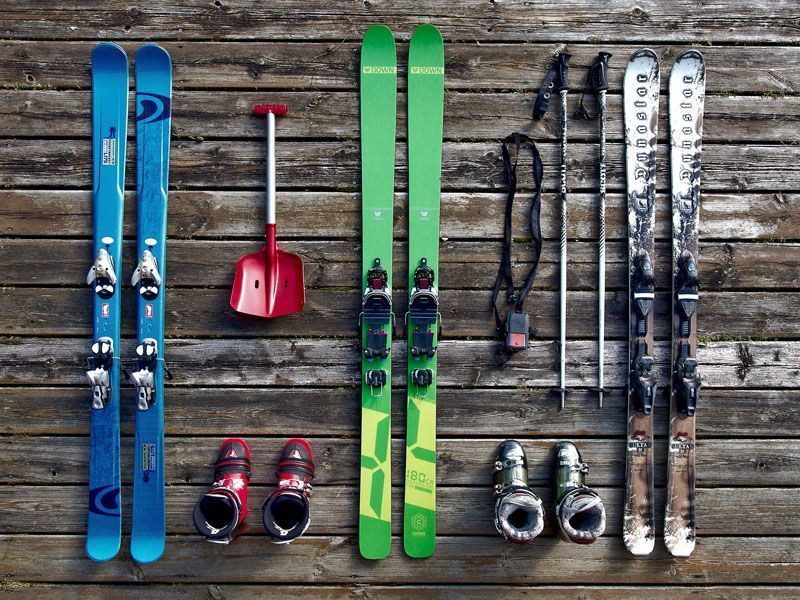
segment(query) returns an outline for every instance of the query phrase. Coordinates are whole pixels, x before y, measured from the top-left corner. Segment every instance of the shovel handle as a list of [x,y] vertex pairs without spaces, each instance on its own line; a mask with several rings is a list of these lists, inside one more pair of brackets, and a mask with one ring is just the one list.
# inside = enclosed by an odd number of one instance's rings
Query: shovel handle
[[268,112],[266,116],[266,216],[266,223],[274,225],[276,222],[275,180],[275,170],[276,166],[275,155],[275,116],[273,112]]
[[266,125],[266,223],[274,225],[276,223],[275,206],[275,114],[285,115],[288,111],[287,105],[256,105],[253,112],[256,115],[265,117]]

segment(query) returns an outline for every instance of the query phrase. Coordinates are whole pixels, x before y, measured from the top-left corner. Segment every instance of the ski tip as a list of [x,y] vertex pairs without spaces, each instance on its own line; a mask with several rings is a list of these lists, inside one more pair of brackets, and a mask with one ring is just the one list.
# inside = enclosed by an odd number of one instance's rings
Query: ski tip
[[259,116],[264,116],[270,113],[277,115],[286,115],[288,112],[288,105],[280,104],[256,104],[253,109],[253,114]]
[[695,546],[694,540],[685,539],[678,541],[674,541],[670,544],[667,544],[667,548],[671,555],[676,558],[686,558],[690,556],[694,550]]
[[412,42],[415,37],[431,37],[435,39],[441,43],[442,39],[441,33],[438,28],[431,24],[423,24],[416,27],[412,35]]
[[675,62],[677,63],[683,60],[689,59],[698,60],[702,62],[704,61],[704,57],[699,51],[692,49],[683,52],[676,58]]
[[394,37],[393,33],[389,27],[385,25],[381,24],[376,24],[371,26],[365,31],[363,39],[365,40],[368,38],[389,38],[394,42]]
[[123,48],[116,44],[111,42],[103,42],[95,46],[92,52],[92,69],[94,69],[112,66],[118,68],[122,67],[127,74],[128,68],[128,58]]
[[651,49],[647,48],[643,48],[634,52],[631,56],[631,61],[632,61],[638,58],[644,58],[644,57],[653,59],[657,61],[658,57],[655,52]]
[[156,44],[145,44],[136,52],[135,59],[137,68],[141,65],[145,66],[156,65],[160,65],[166,68],[171,68],[171,58],[168,52],[162,47]]

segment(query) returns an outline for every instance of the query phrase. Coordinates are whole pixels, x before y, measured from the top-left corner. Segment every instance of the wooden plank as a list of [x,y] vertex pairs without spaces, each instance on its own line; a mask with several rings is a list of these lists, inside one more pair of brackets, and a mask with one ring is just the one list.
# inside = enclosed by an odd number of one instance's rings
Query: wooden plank
[[[174,387],[169,390],[165,422],[167,435],[281,436],[294,431],[313,436],[339,435],[354,437],[358,435],[360,408],[357,389],[283,388],[231,388],[222,393],[214,387],[192,388]],[[567,407],[561,412],[549,390],[520,388],[514,390],[449,388],[442,391],[436,429],[440,436],[460,436],[466,431],[475,436],[549,437],[620,436],[625,434],[626,403],[623,389],[607,390],[603,409],[596,408],[596,394],[590,389],[572,391]],[[702,443],[708,437],[793,437],[800,428],[800,390],[749,390],[704,388],[698,427]],[[90,390],[87,386],[73,387],[5,387],[0,395],[0,433],[16,435],[88,435]],[[121,391],[122,429],[124,434],[133,435],[135,398],[133,387],[125,385]],[[405,388],[394,389],[392,424],[394,435],[405,435]],[[655,433],[660,436],[666,434],[668,399],[657,393],[655,408]]]
[[[272,545],[257,537],[243,537],[229,547],[204,543],[195,536],[170,537],[164,557],[157,562],[132,568],[123,549],[119,559],[96,565],[87,573],[83,536],[0,536],[0,578],[28,581],[75,582],[77,572],[83,581],[108,582],[214,582],[224,564],[225,580],[232,583],[311,583],[323,580],[329,583],[391,583],[412,584],[423,580],[431,584],[452,582],[475,583],[531,584],[589,580],[597,584],[759,584],[794,583],[799,569],[800,539],[795,537],[703,537],[690,559],[674,560],[660,543],[648,560],[632,560],[617,537],[605,537],[581,549],[581,558],[575,558],[575,546],[552,538],[540,539],[534,546],[512,545],[498,537],[438,537],[435,555],[421,562],[403,556],[400,538],[394,538],[392,555],[383,561],[366,561],[358,557],[355,537],[343,536],[324,537],[308,536],[284,546]],[[41,569],[41,561],[49,566]]]
[[[167,386],[182,385],[206,386],[211,378],[216,386],[310,386],[333,387],[356,385],[359,351],[353,339],[308,338],[276,339],[255,338],[243,343],[241,339],[167,339],[164,354],[173,375]],[[438,384],[442,387],[493,387],[515,389],[522,387],[555,387],[557,354],[552,342],[533,341],[526,353],[529,358],[512,360],[501,370],[494,362],[495,341],[445,340],[439,346],[440,375]],[[700,365],[715,365],[703,371],[704,388],[796,388],[800,357],[800,341],[719,341],[702,344],[697,354]],[[87,341],[82,338],[49,338],[45,350],[41,338],[0,337],[0,385],[15,385],[45,382],[50,385],[83,385]],[[567,347],[567,388],[582,388],[596,386],[596,346],[594,342],[569,340]],[[606,384],[611,387],[621,387],[627,382],[627,363],[622,342],[610,342],[606,348]],[[668,341],[655,344],[654,354],[661,382],[668,381]],[[398,341],[392,348],[397,365],[392,385],[404,385],[405,375],[399,367],[405,364],[406,344]],[[133,357],[133,340],[123,339],[120,356]]]
[[[697,457],[697,480],[700,487],[753,487],[796,486],[800,484],[800,441],[793,439],[701,439]],[[88,437],[48,437],[0,436],[0,475],[6,485],[55,484],[85,484],[88,472]],[[437,465],[439,481],[450,486],[489,486],[497,447],[503,437],[478,439],[440,438],[437,442]],[[223,437],[169,437],[166,444],[166,480],[168,486],[191,484],[208,485],[211,475],[211,465]],[[315,485],[354,485],[357,480],[360,450],[357,438],[308,437],[317,461]],[[575,439],[585,462],[591,466],[591,483],[597,486],[622,486],[624,477],[624,439]],[[545,486],[550,485],[552,448],[559,438],[533,438],[521,437],[528,457],[530,485]],[[259,457],[261,468],[253,471],[252,484],[274,484],[274,468],[286,438],[284,434],[274,438],[247,437],[252,456]],[[403,485],[404,436],[392,438],[393,485]],[[122,476],[124,485],[129,486],[133,469],[132,438],[124,437],[122,445]],[[664,485],[666,440],[659,440],[656,455],[656,485]],[[266,409],[261,415],[261,421],[276,417]],[[295,435],[305,435],[304,430],[294,430]],[[24,456],[25,470],[19,467]]]
[[[702,268],[706,269],[705,248],[710,240],[799,241],[800,231],[794,224],[800,221],[800,194],[776,192],[752,193],[707,193],[703,191],[701,207]],[[195,191],[175,190],[170,192],[168,230],[169,240],[191,238],[248,239],[255,243],[263,236],[264,193],[259,191]],[[0,210],[0,236],[90,238],[92,229],[91,194],[88,190],[4,190]],[[360,197],[357,193],[284,191],[279,194],[281,239],[360,238]],[[442,197],[442,239],[502,239],[504,195],[498,192],[444,193]],[[595,193],[570,193],[569,237],[597,238],[597,201]],[[628,241],[623,193],[610,193],[607,198],[607,239]],[[559,238],[558,205],[546,200],[542,207],[542,226],[544,239]],[[656,233],[661,240],[671,237],[669,203],[663,195],[657,204]],[[395,194],[395,239],[403,239],[407,234],[406,194]],[[752,247],[748,245],[738,261],[738,253],[731,251],[714,261],[728,268],[726,273],[729,277],[744,268],[740,263],[749,261]],[[134,193],[128,192],[125,198],[125,235],[133,237],[136,222]],[[529,237],[524,221],[524,209],[515,212],[513,235],[517,238]],[[520,200],[529,198],[520,191]]]
[[[354,42],[320,43],[265,42],[259,43],[169,42],[164,45],[173,58],[173,82],[176,89],[307,90],[355,90],[359,44]],[[521,44],[502,44],[449,43],[445,45],[446,88],[456,90],[519,90],[529,94],[538,89],[553,55],[564,47],[562,38],[556,44],[527,43],[543,33],[538,29]],[[800,89],[800,49],[796,46],[702,46],[707,66],[707,89],[708,93],[793,93]],[[0,79],[10,88],[89,89],[89,64],[94,41],[6,41],[0,42]],[[571,65],[589,65],[600,49],[614,53],[608,82],[612,92],[620,91],[627,58],[642,45],[629,44],[575,45],[567,47],[573,55]],[[665,73],[682,48],[647,44],[663,58]],[[407,44],[398,46],[398,86],[404,90]],[[121,41],[122,45],[132,57],[139,44]],[[662,89],[666,91],[668,78],[662,77]]]
[[[664,586],[660,587],[600,586],[583,584],[577,587],[538,585],[534,587],[493,585],[473,586],[457,584],[444,586],[368,586],[370,597],[385,600],[406,600],[413,597],[429,600],[451,600],[456,595],[465,600],[483,600],[491,596],[511,600],[529,599],[533,596],[540,600],[657,600],[673,600],[677,597],[689,600],[718,600],[732,598],[739,600],[795,600],[800,594],[800,587],[782,586],[749,586],[745,589],[740,586]],[[42,584],[7,580],[0,583],[0,590],[10,598],[24,598],[28,600],[50,600],[56,595],[62,600],[117,600],[121,597],[131,600],[194,600],[201,597],[251,600],[272,600],[276,598],[292,598],[296,600],[354,600],[363,595],[365,588],[360,584],[336,586],[320,584],[302,586],[207,584],[125,584],[105,585],[79,584]]]
[[38,3],[34,11],[22,0],[7,2],[0,25],[4,37],[58,39],[197,39],[236,40],[293,39],[304,42],[315,39],[338,40],[358,39],[362,31],[374,22],[384,23],[396,30],[398,38],[406,41],[424,14],[436,23],[446,40],[515,41],[528,42],[534,34],[538,40],[592,42],[620,39],[696,43],[701,30],[705,42],[779,42],[797,35],[791,2],[771,3],[768,15],[757,5],[738,0],[723,5],[701,5],[685,0],[670,3],[644,2],[632,10],[629,4],[617,1],[589,7],[577,0],[560,2],[558,11],[549,10],[552,6],[542,1],[491,3],[462,0],[449,0],[446,10],[434,0],[337,5],[315,0],[300,6],[288,0],[278,0],[262,6],[239,0],[208,4],[190,0],[172,0],[152,6],[133,7],[120,0],[63,6],[48,2]]
[[[750,291],[794,288],[800,286],[800,244],[777,243],[705,242],[702,249],[701,264],[704,291]],[[73,286],[82,284],[91,258],[92,246],[90,240],[36,239],[0,238],[0,285]],[[173,288],[231,286],[235,259],[259,246],[257,241],[168,240],[169,284]],[[448,241],[441,243],[439,285],[442,290],[491,289],[503,247],[499,241],[485,240],[480,242]],[[361,261],[357,242],[320,240],[308,241],[293,240],[283,244],[287,250],[302,255],[304,263],[306,288],[345,288],[356,284]],[[568,258],[568,286],[570,290],[594,290],[597,286],[597,244],[593,241],[571,241]],[[624,289],[627,284],[627,244],[613,241],[606,244],[606,290]],[[558,288],[559,266],[555,240],[547,241],[540,259],[534,290]],[[512,249],[514,281],[522,282],[531,267],[532,249],[530,242],[515,242]],[[394,290],[406,288],[407,243],[397,242],[394,247]],[[128,281],[136,263],[134,241],[128,240],[123,250],[122,281]],[[656,244],[655,262],[659,265],[669,264],[671,247],[667,241]],[[655,274],[658,289],[667,289],[671,284],[668,270],[661,269]],[[59,256],[59,261],[43,261],[42,256]]]
[[[800,536],[800,496],[781,489],[761,488],[699,488],[697,495],[699,537],[722,535],[763,535]],[[0,485],[0,509],[6,517],[0,524],[0,533],[65,534],[83,535],[86,528],[87,489],[83,486],[37,486],[25,489]],[[440,484],[437,489],[437,535],[497,535],[494,525],[494,503],[491,492],[491,479],[487,476],[487,484],[481,487],[448,487]],[[358,529],[358,489],[354,486],[315,486],[311,504],[312,520],[308,535],[354,535]],[[167,533],[196,535],[192,519],[194,505],[207,488],[200,486],[170,486],[167,495]],[[594,487],[603,499],[607,515],[606,535],[620,536],[622,527],[623,488]],[[244,534],[262,537],[266,535],[261,523],[261,506],[274,489],[270,486],[249,486],[250,512]],[[403,488],[397,486],[393,491],[393,533],[402,535]],[[663,530],[664,488],[656,492],[657,531]],[[532,488],[548,508],[552,505],[552,490],[547,486]],[[131,514],[130,494],[123,490],[123,515]],[[543,536],[557,535],[549,518]],[[130,533],[130,521],[125,519],[123,527],[126,534]],[[733,507],[729,499],[733,496],[739,498]],[[20,494],[25,494],[26,502],[20,502]],[[765,513],[764,506],[769,506],[769,518]]]
[[[703,189],[710,191],[792,191],[800,188],[800,146],[786,146],[708,144],[703,149]],[[170,185],[176,188],[264,188],[264,144],[254,141],[177,141],[171,146]],[[6,187],[53,186],[72,188],[85,186],[91,179],[90,151],[86,141],[65,140],[55,144],[42,144],[39,140],[11,139],[0,142],[0,184]],[[320,142],[282,144],[277,151],[276,176],[281,189],[308,189],[310,181],[319,189],[357,190],[360,186],[360,145],[356,142]],[[442,187],[447,191],[503,190],[500,147],[496,144],[451,142],[443,145]],[[594,144],[574,143],[570,150],[569,186],[575,191],[593,191],[597,188],[596,149]],[[620,191],[625,183],[622,143],[610,143],[608,147],[608,188]],[[545,187],[548,192],[556,190],[560,151],[557,143],[547,142],[538,144],[546,172]],[[668,146],[662,143],[658,148],[658,178],[660,189],[668,189]],[[398,190],[406,189],[406,146],[401,144],[397,148],[396,186]],[[130,174],[135,171],[132,141],[128,154]],[[303,177],[297,177],[297,169],[302,167]]]
[[[173,97],[172,136],[203,139],[234,138],[262,139],[264,134],[263,122],[251,115],[252,106],[266,98],[289,105],[290,117],[281,120],[277,133],[279,139],[322,139],[353,138],[359,131],[357,92],[346,91],[277,91],[273,92],[178,90]],[[705,103],[704,143],[778,142],[789,143],[800,140],[800,97],[783,97],[707,95]],[[499,137],[498,122],[509,130],[524,132],[536,140],[549,139],[558,136],[558,119],[531,120],[534,93],[478,93],[452,91],[445,96],[444,139],[449,141],[482,139],[491,140]],[[91,136],[91,95],[89,91],[32,89],[0,90],[0,131],[13,133],[14,137],[42,137],[87,138]],[[608,94],[607,135],[611,141],[623,140],[622,101],[620,94]],[[570,140],[595,141],[598,135],[597,121],[571,120],[569,131]],[[398,111],[397,138],[406,139],[405,111]],[[668,119],[660,119],[659,138],[668,141]],[[667,96],[661,102],[661,114],[667,114]],[[405,106],[406,96],[401,93],[398,97],[398,106]],[[129,127],[130,136],[136,135],[131,113]]]
[[[306,307],[300,315],[265,323],[237,313],[230,307],[230,288],[180,288],[167,291],[170,315],[166,324],[167,336],[201,338],[212,336],[244,338],[296,336],[299,331],[310,337],[350,337],[357,331],[361,294],[358,290],[306,289]],[[91,337],[93,318],[90,308],[91,291],[87,289],[57,288],[4,287],[0,292],[0,335],[76,336]],[[800,320],[792,318],[800,312],[800,295],[795,292],[703,292],[703,318],[699,325],[699,335],[713,338],[744,338],[756,331],[769,331],[771,339],[797,339],[800,334]],[[440,295],[442,313],[446,320],[447,335],[451,338],[497,338],[494,318],[489,311],[490,291],[454,290],[442,287]],[[567,334],[570,338],[593,339],[597,334],[597,293],[584,291],[570,291],[568,295],[569,315]],[[558,292],[534,290],[524,306],[533,317],[537,340],[555,339],[558,334]],[[623,290],[606,293],[606,338],[623,340],[627,332],[627,293]],[[669,292],[664,291],[656,299],[654,311],[659,324],[655,333],[666,336],[670,309]],[[123,314],[135,315],[135,297],[128,293],[123,299]],[[405,292],[395,291],[394,300],[399,312],[404,315],[407,300]],[[135,320],[125,319],[122,328],[123,334],[134,335]],[[355,264],[343,284],[348,287],[357,276]],[[736,319],[729,318],[731,302],[737,306]],[[507,310],[500,299],[501,310]]]

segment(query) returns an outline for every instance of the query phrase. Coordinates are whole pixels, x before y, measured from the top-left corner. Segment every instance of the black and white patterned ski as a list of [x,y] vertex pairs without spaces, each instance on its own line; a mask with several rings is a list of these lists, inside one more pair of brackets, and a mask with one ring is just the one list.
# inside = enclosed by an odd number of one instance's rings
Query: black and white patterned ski
[[698,235],[705,72],[703,56],[694,49],[681,54],[673,65],[669,86],[669,109],[671,152],[672,233],[672,374],[670,398],[670,424],[664,540],[666,547],[674,557],[688,557],[694,549],[696,533],[695,482],[695,415],[701,385],[697,364],[697,307],[699,296],[698,265]]
[[623,538],[628,551],[637,556],[649,555],[653,551],[655,534],[653,503],[653,407],[657,378],[653,355],[654,254],[656,149],[660,76],[658,58],[652,50],[644,49],[634,53],[627,66],[624,78],[624,105],[629,241],[629,366],[627,435],[626,454],[626,489],[624,511]]

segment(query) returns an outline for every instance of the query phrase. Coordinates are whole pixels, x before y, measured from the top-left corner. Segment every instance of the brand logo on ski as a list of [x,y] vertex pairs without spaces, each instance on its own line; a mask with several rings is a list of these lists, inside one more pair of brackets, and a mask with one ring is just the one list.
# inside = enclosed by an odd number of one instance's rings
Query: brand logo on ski
[[145,309],[145,313],[147,319],[152,318],[154,313],[152,304],[147,304]]
[[370,75],[375,74],[397,74],[396,66],[362,66],[362,74],[366,74]]
[[373,213],[374,218],[379,221],[383,219],[383,211],[381,210],[374,210]]
[[137,116],[137,121],[144,123],[151,123],[169,118],[170,114],[170,98],[159,94],[142,92],[137,92],[137,103],[138,107]]
[[107,303],[103,303],[101,307],[101,315],[104,319],[105,318],[109,317],[110,313],[110,305]]
[[428,75],[444,75],[444,67],[434,66],[413,66],[409,68],[411,74]]
[[120,516],[119,503],[120,488],[110,485],[100,487],[90,490],[89,510],[94,513],[106,516],[112,516],[116,517]]
[[102,166],[114,166],[116,163],[116,128],[111,126],[109,135],[102,140]]
[[142,443],[142,463],[143,480],[148,483],[151,472],[155,472],[156,468],[156,448],[155,444],[149,443]]

